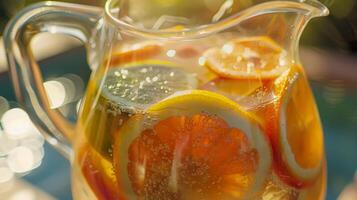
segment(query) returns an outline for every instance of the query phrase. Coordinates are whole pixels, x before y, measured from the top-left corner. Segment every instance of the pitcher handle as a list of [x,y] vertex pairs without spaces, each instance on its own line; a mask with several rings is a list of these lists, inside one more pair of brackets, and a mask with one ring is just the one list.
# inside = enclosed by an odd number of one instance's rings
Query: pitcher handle
[[4,42],[11,76],[16,96],[18,101],[26,110],[29,114],[31,119],[44,136],[48,142],[67,158],[71,159],[72,153],[71,142],[74,136],[75,125],[63,117],[58,110],[51,109],[47,95],[43,85],[43,78],[39,66],[34,57],[30,45],[32,38],[39,33],[45,32],[63,34],[77,38],[87,45],[92,31],[100,17],[103,10],[97,7],[66,3],[54,2],[45,2],[35,4],[23,10],[12,19],[7,26],[4,33]]

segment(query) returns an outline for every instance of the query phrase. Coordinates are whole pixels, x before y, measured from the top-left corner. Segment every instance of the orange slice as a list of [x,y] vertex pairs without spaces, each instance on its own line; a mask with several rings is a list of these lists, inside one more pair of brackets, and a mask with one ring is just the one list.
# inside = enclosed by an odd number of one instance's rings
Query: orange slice
[[235,101],[238,101],[243,98],[249,95],[261,87],[265,84],[258,80],[240,80],[221,78],[217,78],[213,80],[202,86],[203,89],[223,94],[225,96]]
[[192,90],[177,93],[170,97],[150,107],[145,115],[136,115],[125,124],[115,138],[114,156],[113,156],[117,179],[121,188],[125,189],[126,198],[167,199],[232,199],[243,198],[250,199],[256,196],[263,187],[267,177],[270,173],[271,161],[271,152],[268,141],[254,117],[244,111],[234,102],[221,95],[206,91]]
[[300,195],[299,191],[294,188],[290,187],[282,182],[279,177],[278,178],[274,172],[266,185],[263,193],[260,199],[263,200],[297,200]]
[[146,60],[160,54],[162,51],[162,45],[158,43],[148,42],[144,42],[142,43],[134,44],[130,44],[122,46],[119,51],[111,55],[110,60],[110,66],[113,67],[117,67],[120,65],[128,63]]
[[326,166],[325,164],[322,168],[322,170],[317,179],[315,183],[308,188],[307,188],[300,193],[298,200],[325,200],[326,186],[326,180],[327,178],[326,169],[327,171]]
[[237,79],[217,78],[205,84],[201,87],[202,89],[215,92],[223,95],[231,99],[247,110],[253,110],[274,101],[275,97],[274,96],[273,85],[273,81],[269,80],[261,81],[263,80],[249,79]]
[[314,100],[312,92],[309,87],[307,80],[303,77],[301,73],[291,70],[290,72],[276,80],[277,95],[280,96],[280,101],[278,101],[276,110],[269,112],[267,127],[267,132],[271,139],[272,143],[275,162],[274,166],[279,177],[286,183],[291,186],[299,188],[307,186],[311,184],[315,181],[321,170],[322,162],[324,157],[323,134],[318,112]]
[[281,47],[268,37],[261,37],[242,38],[234,40],[224,45],[220,48],[212,48],[206,51],[204,55],[206,58],[206,66],[222,77],[230,78],[249,79],[270,79],[275,78],[280,75],[283,71],[287,69],[287,53]]
[[117,199],[121,196],[119,191],[117,188],[116,178],[112,171],[112,164],[107,160],[102,157],[95,151],[89,146],[82,146],[79,152],[78,162],[81,164],[81,170],[86,181],[91,189],[95,195],[97,199],[101,200],[110,199]]

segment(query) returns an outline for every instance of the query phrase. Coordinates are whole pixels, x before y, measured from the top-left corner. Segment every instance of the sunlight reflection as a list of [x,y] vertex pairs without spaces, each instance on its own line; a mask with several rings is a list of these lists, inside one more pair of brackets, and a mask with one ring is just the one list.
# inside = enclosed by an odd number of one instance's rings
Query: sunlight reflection
[[199,65],[204,66],[206,62],[206,58],[202,56],[203,57],[200,57],[198,61]]
[[167,56],[172,58],[175,57],[176,53],[176,51],[174,50],[168,50],[166,54]]
[[78,114],[79,112],[81,107],[82,99],[80,99],[77,103],[76,106],[76,110]]
[[234,48],[233,44],[226,44],[222,47],[222,51],[227,54],[231,54],[233,52]]

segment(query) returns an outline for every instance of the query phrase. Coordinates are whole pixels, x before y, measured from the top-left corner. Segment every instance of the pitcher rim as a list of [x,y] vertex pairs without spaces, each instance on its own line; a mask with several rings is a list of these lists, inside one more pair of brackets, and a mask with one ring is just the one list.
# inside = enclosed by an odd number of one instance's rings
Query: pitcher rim
[[324,4],[316,0],[277,0],[260,3],[242,10],[226,18],[210,23],[199,25],[188,29],[180,30],[157,30],[144,28],[132,25],[114,16],[111,12],[112,8],[110,5],[121,0],[108,0],[105,5],[104,15],[111,23],[115,25],[123,31],[145,38],[160,39],[171,39],[176,40],[188,38],[200,38],[208,35],[213,34],[232,27],[241,22],[250,18],[261,14],[265,14],[281,12],[291,12],[302,13],[306,15],[310,18],[316,17],[320,17],[329,15],[329,10]]

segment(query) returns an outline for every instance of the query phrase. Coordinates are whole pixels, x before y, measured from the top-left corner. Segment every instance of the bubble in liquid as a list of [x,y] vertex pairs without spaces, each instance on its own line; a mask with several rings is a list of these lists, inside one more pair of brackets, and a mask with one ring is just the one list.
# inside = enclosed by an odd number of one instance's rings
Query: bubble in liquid
[[274,101],[276,97],[274,95],[272,88],[267,88],[269,87],[262,86],[256,90],[247,97],[242,99],[240,102],[245,107],[248,109],[254,108],[258,108]]
[[297,199],[299,195],[298,191],[297,191],[278,180],[279,178],[274,175],[273,176],[269,181],[266,186],[261,199],[264,200],[293,200]]
[[174,50],[168,50],[166,54],[167,56],[172,58],[176,56],[176,51]]
[[170,66],[158,65],[152,64],[154,65],[145,64],[147,65],[140,65],[124,69],[120,68],[113,69],[109,71],[104,84],[103,96],[113,103],[118,104],[122,108],[129,107],[139,110],[143,109],[152,104],[161,100],[177,91],[197,88],[197,82],[192,74],[189,74],[180,69]]

